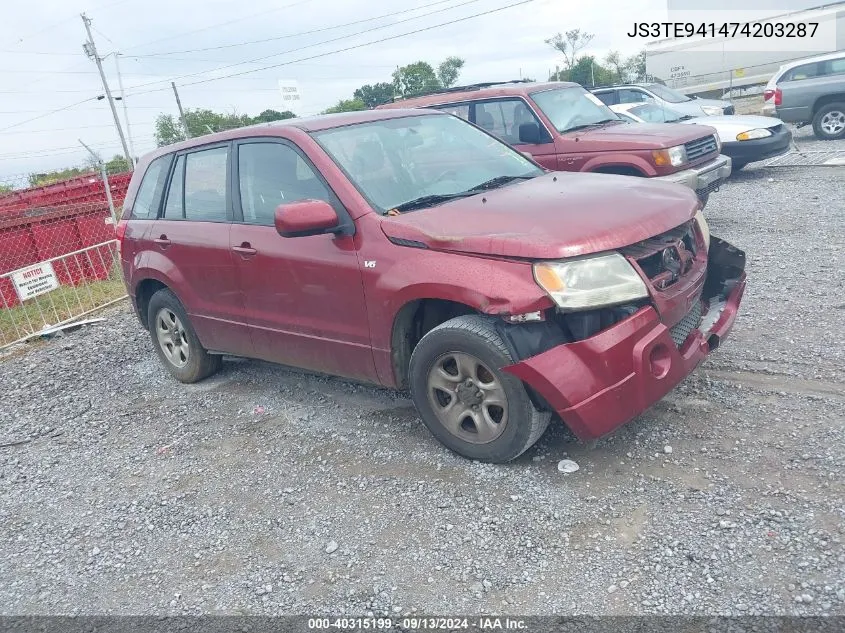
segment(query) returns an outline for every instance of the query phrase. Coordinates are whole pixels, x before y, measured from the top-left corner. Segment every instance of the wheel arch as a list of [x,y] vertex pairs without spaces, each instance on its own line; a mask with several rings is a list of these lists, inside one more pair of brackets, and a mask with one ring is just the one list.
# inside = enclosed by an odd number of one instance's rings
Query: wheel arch
[[413,299],[407,302],[395,313],[391,331],[391,362],[396,387],[405,390],[408,386],[408,372],[411,354],[419,341],[425,334],[439,325],[455,317],[468,314],[482,314],[479,310],[462,302],[439,298],[429,297]]
[[840,102],[845,104],[845,93],[834,93],[818,97],[813,105],[812,110],[813,117],[822,107],[831,104]]

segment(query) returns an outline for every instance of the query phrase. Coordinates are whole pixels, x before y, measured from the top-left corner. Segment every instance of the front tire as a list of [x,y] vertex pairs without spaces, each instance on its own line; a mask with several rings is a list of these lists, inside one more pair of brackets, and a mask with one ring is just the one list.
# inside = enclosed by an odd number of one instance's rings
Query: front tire
[[746,162],[734,161],[732,165],[732,173],[740,171],[745,168],[748,164],[748,162]]
[[814,116],[812,124],[815,135],[818,139],[825,140],[835,140],[845,137],[845,103],[831,103],[821,107]]
[[201,344],[183,306],[173,292],[165,288],[156,292],[150,300],[148,308],[148,322],[153,344],[162,363],[177,380],[184,383],[198,382],[216,372],[220,368],[222,360],[220,355],[210,355]]
[[508,462],[522,454],[540,438],[548,425],[551,413],[536,410],[521,380],[500,369],[514,362],[506,346],[493,326],[492,318],[475,315],[465,315],[450,320],[434,328],[423,337],[413,351],[410,362],[409,379],[411,394],[424,423],[435,437],[448,448],[467,458],[494,463]]

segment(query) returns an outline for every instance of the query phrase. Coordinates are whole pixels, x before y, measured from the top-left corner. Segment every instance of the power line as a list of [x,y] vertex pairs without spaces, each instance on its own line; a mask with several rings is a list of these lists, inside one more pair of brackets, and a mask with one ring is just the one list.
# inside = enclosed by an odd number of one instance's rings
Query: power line
[[313,0],[300,0],[291,4],[285,5],[250,15],[192,30],[181,32],[174,35],[165,37],[124,48],[124,51],[140,48],[156,43],[173,39],[223,26],[225,26],[264,15],[310,2]]
[[[57,22],[53,23],[26,36],[18,38],[12,45],[19,43],[32,38],[36,36],[47,32],[74,20],[79,16],[75,14]],[[97,5],[90,10],[105,11],[121,4],[129,2],[131,0],[118,0],[114,2]],[[32,53],[35,54],[50,54],[48,53]],[[15,52],[13,51],[2,51],[5,52]]]
[[[497,8],[445,22],[359,44],[314,55],[295,60],[270,65],[255,69],[241,71],[222,76],[181,84],[181,88],[230,78],[280,67],[345,52],[427,31],[462,22],[479,17],[499,12],[506,9],[531,3],[536,0],[523,0]],[[163,91],[169,88],[157,88],[135,93],[129,93],[129,96]],[[185,76],[192,76],[205,73],[197,73]],[[134,88],[142,87],[142,84]]]
[[417,7],[380,15],[332,26],[262,39],[209,47],[176,51],[153,53],[148,54],[147,57],[169,56],[169,55],[217,50],[238,47],[267,42],[293,38],[305,35],[328,31],[395,16],[413,12],[433,6],[443,4],[452,0],[436,0],[438,1]]
[[98,98],[95,97],[92,97],[46,112],[36,116],[0,129],[0,132],[20,126],[35,120],[38,120],[59,112],[65,111],[87,102],[94,101]]
[[[54,128],[34,130],[28,130],[8,132],[0,132],[0,135],[29,134],[40,133],[47,133],[63,131],[67,131],[85,129],[108,128],[113,127],[113,124],[100,124],[96,125],[76,126],[66,128]],[[148,122],[138,123],[135,125],[150,125],[155,124],[155,121],[150,121]]]
[[[185,74],[173,78],[170,80],[176,80],[199,76],[205,74],[239,66],[248,63],[253,63],[322,45],[359,36],[365,33],[392,27],[396,25],[415,20],[458,8],[462,6],[478,2],[481,0],[465,0],[464,2],[416,16],[413,16],[390,24],[377,26],[355,33],[341,36],[291,49],[277,53],[263,56],[240,62],[229,64],[208,70]],[[129,91],[138,88],[161,83],[160,80],[128,87]],[[257,69],[249,72],[255,72],[262,69]],[[272,68],[277,66],[270,66],[264,68]],[[490,12],[498,11],[502,9],[497,9]],[[419,31],[413,31],[411,33],[421,32]],[[247,73],[235,73],[234,75]],[[517,5],[507,5],[511,7]],[[130,91],[129,96],[133,95]],[[483,13],[476,15],[485,15]],[[352,49],[343,49],[347,51]],[[184,85],[193,85],[189,83]]]

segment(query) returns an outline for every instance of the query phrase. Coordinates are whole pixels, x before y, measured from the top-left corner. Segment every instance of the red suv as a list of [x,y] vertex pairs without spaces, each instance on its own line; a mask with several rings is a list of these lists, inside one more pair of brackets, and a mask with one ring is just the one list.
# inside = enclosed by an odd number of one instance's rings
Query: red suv
[[731,158],[720,155],[721,145],[715,129],[705,125],[627,123],[595,96],[577,84],[566,82],[511,82],[478,84],[405,99],[378,108],[436,108],[461,117],[487,130],[518,149],[531,155],[538,163],[552,170],[582,171],[640,176],[682,184],[696,191],[702,203],[731,175]]
[[457,117],[431,110],[380,110],[293,120],[223,132],[162,148],[143,158],[132,178],[119,231],[127,290],[163,364],[182,382],[199,381],[219,368],[222,354],[258,358],[402,389],[408,388],[425,424],[448,448],[473,459],[500,462],[516,458],[538,439],[555,413],[582,439],[602,436],[642,412],[691,372],[730,332],[745,286],[744,253],[709,234],[696,195],[684,187],[629,177],[549,172],[488,133]]

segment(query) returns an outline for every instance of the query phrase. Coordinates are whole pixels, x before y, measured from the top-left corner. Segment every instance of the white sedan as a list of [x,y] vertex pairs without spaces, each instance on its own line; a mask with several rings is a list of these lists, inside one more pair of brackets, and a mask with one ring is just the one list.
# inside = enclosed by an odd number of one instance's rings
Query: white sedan
[[766,159],[786,153],[791,149],[792,134],[788,127],[779,119],[771,117],[752,115],[719,115],[695,117],[652,103],[631,103],[609,106],[622,119],[630,122],[703,124],[716,129],[722,144],[721,153],[732,158],[732,171],[738,171],[750,163]]

